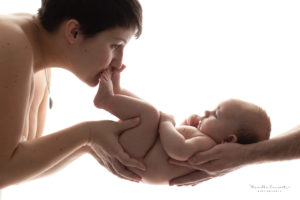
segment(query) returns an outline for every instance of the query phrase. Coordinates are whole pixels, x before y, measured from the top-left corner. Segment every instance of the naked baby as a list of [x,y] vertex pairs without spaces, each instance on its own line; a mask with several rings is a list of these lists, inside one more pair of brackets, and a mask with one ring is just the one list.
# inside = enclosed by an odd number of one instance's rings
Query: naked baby
[[128,169],[141,176],[143,182],[153,184],[168,184],[170,179],[185,175],[195,170],[183,167],[169,164],[168,161],[170,158],[181,161],[186,161],[195,153],[208,150],[217,144],[228,142],[235,142],[245,144],[252,143],[269,139],[271,128],[270,120],[264,110],[253,104],[239,100],[231,99],[220,103],[216,109],[212,111],[206,111],[203,117],[197,116],[192,118],[193,122],[175,127],[175,123],[166,115],[160,115],[160,112],[153,106],[120,87],[120,72],[125,68],[124,64],[121,69],[112,71],[106,70],[101,76],[99,90],[95,98],[94,102],[97,107],[105,110],[123,120],[135,117],[139,117],[141,121],[138,127],[129,130],[120,135],[119,141],[123,147],[132,157],[143,160],[148,170],[143,171],[133,168]]

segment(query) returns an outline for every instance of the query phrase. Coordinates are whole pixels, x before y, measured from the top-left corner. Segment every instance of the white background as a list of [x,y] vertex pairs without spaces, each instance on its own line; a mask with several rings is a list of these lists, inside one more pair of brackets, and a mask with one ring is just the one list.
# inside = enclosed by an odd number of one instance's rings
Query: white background
[[[174,115],[178,123],[192,113],[202,114],[205,109],[212,109],[221,101],[231,98],[238,98],[258,104],[267,111],[272,121],[272,130],[271,137],[275,137],[300,123],[299,67],[300,63],[300,3],[296,0],[192,0],[140,0],[144,10],[144,32],[140,39],[132,41],[126,48],[124,62],[128,68],[123,73],[121,84],[163,111]],[[32,200],[75,199],[138,199],[169,198],[174,200],[181,199],[225,198],[238,199],[268,198],[279,199],[296,199],[300,194],[299,172],[300,162],[294,161],[248,166],[219,178],[205,182],[195,187],[181,187],[155,186],[133,183],[119,179],[108,172],[89,156],[85,155],[58,173],[46,178],[9,187],[3,191],[3,200],[28,199]],[[70,73],[54,68],[51,92],[55,107],[48,112],[46,134],[83,121],[115,118],[101,110],[94,108],[92,101],[97,88],[89,88]],[[40,0],[12,0],[8,1],[0,0],[0,12],[4,14],[14,12],[27,12],[35,14],[40,5]],[[250,186],[287,186],[280,192],[258,192]]]

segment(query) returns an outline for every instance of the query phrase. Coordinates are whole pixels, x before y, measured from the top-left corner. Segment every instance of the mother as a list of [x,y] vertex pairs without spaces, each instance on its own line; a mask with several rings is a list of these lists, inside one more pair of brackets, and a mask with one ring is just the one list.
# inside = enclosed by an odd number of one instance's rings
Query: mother
[[141,33],[142,14],[141,7],[137,0],[43,0],[37,17],[27,14],[15,14],[0,17],[0,96],[0,189],[10,185],[41,176],[55,171],[83,153],[88,152],[92,153],[98,161],[118,176],[135,181],[141,180],[137,175],[127,170],[124,165],[144,169],[144,165],[126,154],[118,143],[118,136],[121,132],[138,124],[138,120],[134,119],[122,122],[104,121],[94,121],[84,122],[46,136],[41,136],[43,132],[49,93],[50,68],[56,66],[70,71],[89,86],[97,86],[102,71],[108,68],[120,68],[122,63],[123,50],[126,44],[134,34],[137,38]]

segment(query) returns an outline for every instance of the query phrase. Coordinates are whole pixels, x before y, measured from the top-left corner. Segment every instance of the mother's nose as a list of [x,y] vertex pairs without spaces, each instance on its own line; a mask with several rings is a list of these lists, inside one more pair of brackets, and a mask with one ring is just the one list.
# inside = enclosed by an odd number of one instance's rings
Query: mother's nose
[[122,67],[123,61],[123,51],[122,49],[118,49],[118,51],[112,60],[110,64],[110,67],[114,69],[120,69]]
[[123,63],[122,64],[122,59],[115,59],[111,62],[110,67],[113,69],[120,69],[121,68]]

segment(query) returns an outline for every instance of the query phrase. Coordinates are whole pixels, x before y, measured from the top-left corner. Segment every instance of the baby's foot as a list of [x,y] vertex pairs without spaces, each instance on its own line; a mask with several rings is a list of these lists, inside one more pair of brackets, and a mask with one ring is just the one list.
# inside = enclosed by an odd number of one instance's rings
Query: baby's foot
[[112,75],[111,77],[113,84],[114,93],[116,94],[120,93],[120,76],[121,72],[127,67],[124,65],[122,65],[121,68],[117,69],[115,69],[112,71]]
[[111,78],[111,74],[110,70],[105,70],[102,74],[100,80],[100,85],[98,91],[94,100],[94,103],[96,107],[101,108],[105,105],[105,103],[108,99],[109,98],[114,95],[113,90],[113,86]]

